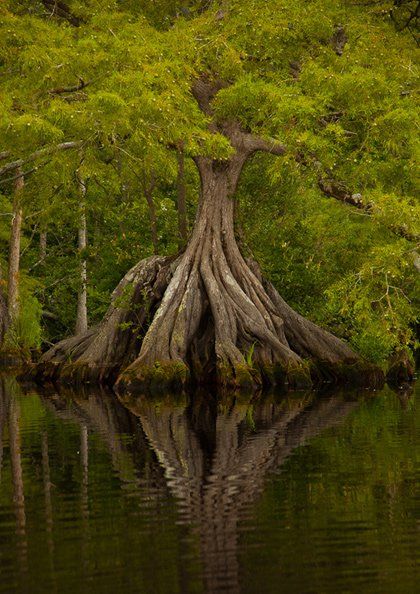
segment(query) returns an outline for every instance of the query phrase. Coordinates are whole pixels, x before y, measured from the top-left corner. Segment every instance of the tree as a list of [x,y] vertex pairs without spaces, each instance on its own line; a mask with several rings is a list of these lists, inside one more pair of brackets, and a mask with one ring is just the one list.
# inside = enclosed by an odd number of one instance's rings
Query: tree
[[76,321],[75,331],[76,335],[82,334],[86,332],[88,328],[87,295],[87,264],[85,251],[87,247],[87,227],[86,204],[86,197],[87,187],[86,182],[81,176],[79,172],[76,172],[77,182],[79,187],[80,197],[80,220],[78,232],[78,248],[80,255],[80,284],[78,293],[78,297]]
[[[93,170],[114,162],[116,152],[137,165],[158,154],[163,164],[176,160],[169,154],[182,146],[185,158],[195,162],[201,179],[198,213],[192,235],[183,255],[171,258],[153,257],[134,267],[122,282],[100,327],[59,345],[43,358],[44,372],[83,377],[89,375],[115,379],[121,371],[120,386],[141,382],[184,383],[191,375],[234,385],[284,382],[307,383],[311,376],[345,377],[367,367],[349,346],[289,309],[235,239],[236,191],[243,166],[259,151],[283,156],[288,164],[294,163],[307,186],[328,178],[345,179],[349,186],[381,195],[391,188],[412,199],[415,138],[409,129],[416,112],[412,92],[414,79],[409,68],[413,46],[411,37],[401,37],[387,24],[375,21],[363,7],[342,6],[340,2],[293,3],[271,0],[263,5],[249,2],[191,4],[189,12],[166,19],[167,2],[158,3],[161,17],[158,31],[127,1],[121,8],[103,3],[66,5],[79,20],[75,28],[64,14],[55,14],[58,23],[45,22],[41,13],[30,18],[33,29],[45,35],[42,44],[31,34],[24,51],[16,50],[6,35],[7,60],[13,73],[13,57],[21,61],[12,84],[26,79],[18,101],[25,114],[15,111],[16,100],[9,95],[5,130],[13,128],[24,138],[25,124],[36,124],[36,135],[29,138],[33,144],[83,140]],[[34,79],[28,56],[36,55],[38,73]],[[393,211],[401,199],[388,198],[385,210]],[[33,91],[40,100],[41,116],[34,114]],[[19,18],[11,14],[10,20],[19,26]],[[273,178],[278,167],[272,157]],[[54,33],[45,40],[47,26]],[[164,165],[155,174],[164,177]]]
[[22,218],[23,215],[21,201],[21,197],[24,187],[24,177],[21,168],[17,166],[16,173],[17,178],[14,181],[14,189],[13,210],[11,234],[10,244],[9,261],[8,299],[8,314],[10,320],[16,320],[19,312],[19,283],[20,261],[21,238]]

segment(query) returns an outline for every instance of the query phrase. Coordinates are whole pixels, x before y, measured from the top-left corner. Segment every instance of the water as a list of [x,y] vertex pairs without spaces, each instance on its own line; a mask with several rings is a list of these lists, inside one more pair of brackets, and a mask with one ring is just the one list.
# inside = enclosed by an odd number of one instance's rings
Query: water
[[208,394],[197,394],[193,405],[183,397],[130,401],[125,408],[107,393],[75,394],[51,391],[43,394],[7,378],[0,380],[0,592],[79,594],[124,593],[311,593],[415,593],[419,582],[419,412],[414,393],[394,393],[388,388],[380,393],[272,396],[255,401],[229,396],[217,405]]

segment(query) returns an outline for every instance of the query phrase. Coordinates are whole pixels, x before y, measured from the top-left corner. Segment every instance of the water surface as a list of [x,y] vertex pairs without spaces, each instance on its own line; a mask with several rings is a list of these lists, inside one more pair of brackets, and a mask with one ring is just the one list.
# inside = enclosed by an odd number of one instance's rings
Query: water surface
[[297,394],[256,399],[228,396],[217,404],[210,394],[197,393],[192,403],[186,397],[132,400],[122,407],[110,393],[43,392],[19,386],[13,378],[0,379],[0,592],[79,594],[124,593],[306,593],[415,593],[419,582],[419,414],[414,392],[395,393],[388,388],[379,393]]

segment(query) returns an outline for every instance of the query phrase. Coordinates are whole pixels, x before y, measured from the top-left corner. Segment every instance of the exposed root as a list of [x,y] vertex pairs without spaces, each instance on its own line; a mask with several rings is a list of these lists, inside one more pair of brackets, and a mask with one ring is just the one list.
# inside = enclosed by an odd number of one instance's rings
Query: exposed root
[[113,293],[109,309],[101,323],[84,334],[66,339],[60,342],[42,356],[37,366],[35,373],[39,378],[80,383],[88,381],[113,382],[119,372],[133,361],[139,353],[141,343],[156,309],[168,284],[175,258],[153,256],[140,262],[127,273]]
[[248,389],[283,384],[293,388],[307,388],[314,382],[326,380],[331,382],[348,381],[357,384],[363,379],[376,383],[382,379],[375,368],[370,368],[343,342],[298,314],[285,303],[271,284],[264,282],[255,263],[233,260],[234,265],[230,265],[228,252],[207,239],[200,247],[194,244],[178,259],[152,257],[142,261],[127,274],[114,292],[111,305],[102,323],[85,334],[62,341],[42,357],[37,367],[39,377],[71,383],[94,381],[113,383],[118,378],[116,385],[119,392],[148,390],[153,392],[179,389],[190,383],[215,383],[223,387]]

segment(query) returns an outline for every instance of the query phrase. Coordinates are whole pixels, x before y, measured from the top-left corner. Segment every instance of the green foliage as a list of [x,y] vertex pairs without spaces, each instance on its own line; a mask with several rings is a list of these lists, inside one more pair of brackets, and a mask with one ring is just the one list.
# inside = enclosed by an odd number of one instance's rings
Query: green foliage
[[2,346],[2,350],[16,352],[20,351],[27,355],[31,349],[39,349],[41,346],[42,338],[41,323],[42,307],[39,301],[33,294],[33,283],[23,279],[21,286],[21,293],[19,314],[16,320],[14,320],[8,329]]
[[419,294],[420,284],[417,277],[412,279],[408,273],[412,265],[412,259],[404,242],[400,241],[388,246],[374,247],[369,255],[369,260],[365,262],[357,274],[350,274],[332,285],[327,292],[332,319],[336,320],[350,330],[351,339],[356,348],[365,356],[378,363],[387,359],[394,350],[398,350],[402,345],[413,346],[414,337],[412,330],[418,319],[419,303],[416,298]]
[[[386,361],[393,351],[416,346],[415,328],[418,321],[420,287],[418,274],[413,265],[413,245],[409,241],[396,235],[387,229],[408,220],[413,234],[417,229],[415,218],[416,207],[396,196],[375,196],[374,211],[371,215],[354,210],[322,196],[316,188],[309,189],[295,165],[277,161],[274,166],[268,157],[258,157],[246,170],[241,191],[243,209],[241,220],[250,247],[286,300],[302,313],[352,343],[355,348],[368,359],[378,363]],[[413,217],[404,216],[411,208]],[[391,216],[392,208],[396,217]]]

